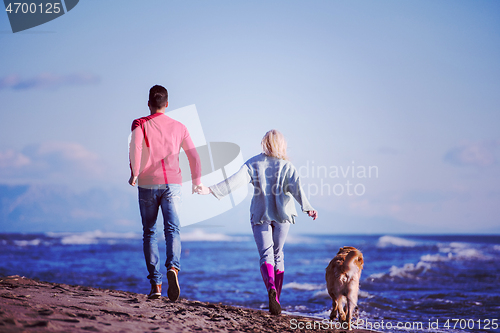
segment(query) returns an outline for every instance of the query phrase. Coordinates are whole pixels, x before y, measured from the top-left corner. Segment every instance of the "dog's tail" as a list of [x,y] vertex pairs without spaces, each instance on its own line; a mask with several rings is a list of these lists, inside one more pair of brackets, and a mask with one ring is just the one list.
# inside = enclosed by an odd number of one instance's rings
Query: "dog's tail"
[[358,250],[356,249],[352,249],[347,255],[345,259],[343,264],[343,268],[345,272],[349,272],[353,270],[353,269],[357,271],[357,270],[361,271],[363,267],[364,262],[362,253]]

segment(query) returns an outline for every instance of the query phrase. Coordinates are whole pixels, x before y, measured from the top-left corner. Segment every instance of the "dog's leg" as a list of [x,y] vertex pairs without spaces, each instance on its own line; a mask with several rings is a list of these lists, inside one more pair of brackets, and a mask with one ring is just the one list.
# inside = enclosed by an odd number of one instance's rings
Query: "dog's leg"
[[348,330],[351,331],[352,327],[351,328],[352,312],[354,310],[350,308],[352,308],[351,303],[352,305],[352,302],[348,297],[347,302],[347,314],[346,318],[348,325]]
[[337,316],[338,305],[336,300],[333,296],[332,299],[332,309],[330,315],[330,320],[333,320],[338,317]]
[[342,295],[341,295],[339,296],[338,296],[336,301],[337,303],[337,307],[339,316],[339,320],[340,322],[344,322],[346,319],[346,313],[345,313],[343,301],[346,298]]
[[357,302],[358,298],[357,291],[353,290],[355,291],[350,291],[347,296],[347,313],[348,329],[351,330],[351,322],[353,318],[353,315],[357,306]]

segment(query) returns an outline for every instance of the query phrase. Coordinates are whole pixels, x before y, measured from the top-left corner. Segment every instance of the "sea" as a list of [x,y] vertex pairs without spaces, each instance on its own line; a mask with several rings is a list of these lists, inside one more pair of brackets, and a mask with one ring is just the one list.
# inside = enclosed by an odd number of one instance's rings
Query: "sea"
[[[382,332],[500,332],[500,236],[456,235],[298,235],[290,234],[285,245],[285,275],[281,301],[285,313],[314,318],[313,330],[322,331],[340,324],[328,321],[332,303],[326,289],[325,268],[341,246],[353,246],[362,251],[365,263],[360,282],[358,328],[366,328]],[[19,275],[44,281],[121,290],[147,294],[150,288],[142,250],[142,235],[138,233],[111,233],[98,231],[84,233],[0,234],[0,276]],[[182,250],[180,280],[182,298],[267,310],[267,294],[260,274],[258,253],[252,236],[208,232],[203,229],[183,229],[182,234]],[[164,241],[159,240],[163,261],[165,250]],[[290,324],[300,329],[300,322]]]

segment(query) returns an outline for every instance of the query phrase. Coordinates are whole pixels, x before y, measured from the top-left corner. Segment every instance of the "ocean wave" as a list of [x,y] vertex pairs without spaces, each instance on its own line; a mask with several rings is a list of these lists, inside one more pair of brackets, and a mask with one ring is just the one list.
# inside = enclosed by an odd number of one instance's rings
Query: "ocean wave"
[[286,240],[287,244],[317,244],[320,240],[317,238],[312,237],[295,235],[289,234]]
[[291,282],[284,285],[283,284],[283,289],[305,290],[308,291],[321,290],[325,289],[325,284],[321,284],[303,283]]
[[[42,240],[37,238],[36,239],[30,240],[15,240],[13,241],[16,246],[24,247],[27,246],[37,246],[41,244],[42,244]],[[7,243],[6,241],[5,243]]]
[[382,280],[393,280],[394,278],[411,279],[409,280],[419,279],[431,270],[440,271],[445,267],[452,268],[456,264],[465,264],[469,261],[475,261],[490,260],[494,258],[492,255],[487,254],[467,243],[449,243],[447,244],[438,244],[439,253],[429,254],[422,255],[417,263],[406,263],[402,266],[392,266],[388,272],[377,273],[371,274],[368,278],[369,281]]
[[438,243],[439,252],[447,254],[446,259],[449,260],[487,260],[492,259],[492,256],[486,254],[482,251],[466,243],[453,242],[448,244]]
[[139,234],[131,232],[130,233],[126,233],[104,232],[99,230],[95,230],[95,231],[79,233],[54,233],[52,232],[46,233],[47,236],[53,238],[60,239],[60,243],[64,245],[86,245],[97,244],[102,243],[113,244],[120,240],[139,239],[142,237]]
[[282,311],[282,313],[287,315],[307,318],[307,320],[315,319],[316,320],[320,320],[320,321],[324,319],[329,318],[330,310],[323,310],[319,312],[311,312],[311,309],[306,306],[300,305],[296,306],[286,306]]
[[369,299],[375,297],[375,296],[363,290],[359,290],[358,297],[361,298],[367,298]]
[[85,235],[72,235],[63,237],[60,242],[64,245],[83,245],[98,244],[99,240],[95,237],[91,235],[87,235],[83,234]]
[[392,266],[389,272],[389,276],[394,277],[409,278],[411,279],[417,276],[422,275],[427,272],[431,268],[431,264],[427,262],[423,261],[419,261],[415,266],[413,263],[408,263],[401,267]]
[[297,261],[301,264],[299,265],[310,265],[312,264],[317,265],[323,265],[326,267],[327,267],[331,260],[326,258],[321,259],[315,258],[317,259],[300,259]]
[[421,258],[422,261],[427,262],[440,262],[449,261],[453,256],[453,254],[452,253],[448,253],[447,256],[445,256],[438,254],[431,254],[423,255]]
[[455,258],[465,260],[475,260],[473,259],[482,260],[487,260],[493,258],[490,256],[485,254],[481,251],[476,249],[470,248],[471,249],[466,249],[458,251],[453,255],[452,254],[452,258]]
[[329,318],[331,310],[332,309],[326,309],[328,310],[324,310],[320,312],[317,312],[316,315],[320,317]]
[[212,242],[235,242],[248,241],[252,239],[250,237],[240,236],[232,236],[220,233],[207,233],[200,229],[196,229],[189,233],[181,233],[181,240],[187,242],[211,241]]
[[0,234],[0,245],[3,246],[29,247],[35,247],[43,245],[46,246],[51,246],[55,241],[51,239],[42,234]]
[[385,236],[380,237],[377,243],[377,247],[383,248],[388,247],[414,247],[418,245],[420,243],[413,241],[407,239],[394,236],[385,235]]
[[327,289],[325,287],[325,289],[317,291],[312,295],[311,299],[331,299],[330,295],[329,294]]
[[[110,245],[117,244],[131,240],[138,240],[142,239],[142,234],[131,232],[127,233],[107,232],[98,230],[87,232],[48,232],[44,234],[32,235],[23,235],[25,234],[11,235],[9,238],[0,240],[2,245],[6,245],[10,244],[21,247],[30,246],[38,246],[43,245],[47,246],[56,245],[87,245],[106,244]],[[238,242],[251,240],[251,237],[245,236],[232,236],[220,233],[207,233],[200,229],[196,229],[191,232],[185,233],[181,233],[181,240],[188,242],[206,241],[219,242]],[[162,232],[158,232],[158,238],[164,241],[164,236]]]
[[412,263],[407,263],[402,267],[392,266],[389,270],[389,272],[383,273],[378,273],[372,274],[368,277],[368,281],[372,282],[378,280],[394,280],[394,278],[408,279],[413,280],[419,278],[432,268],[432,263],[425,261],[420,261],[416,264]]
[[[331,299],[327,289],[326,289],[323,284],[323,289],[319,290],[318,290],[312,295],[311,299]],[[365,298],[369,299],[375,297],[375,296],[365,291],[361,290],[359,290],[358,295],[359,298]],[[300,289],[303,290],[312,290],[310,289]],[[312,289],[315,290],[317,289]]]
[[446,252],[444,253],[451,252],[456,252],[465,249],[470,248],[470,245],[466,243],[456,242],[452,242],[450,243],[438,243],[437,245],[440,252]]

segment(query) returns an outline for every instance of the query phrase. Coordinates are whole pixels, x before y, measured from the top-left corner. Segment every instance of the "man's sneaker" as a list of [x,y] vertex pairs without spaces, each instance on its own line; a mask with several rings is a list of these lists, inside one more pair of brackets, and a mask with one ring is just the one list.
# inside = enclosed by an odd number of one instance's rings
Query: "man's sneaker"
[[148,296],[148,299],[157,299],[161,297],[161,292],[162,286],[161,284],[159,285],[152,285],[151,290]]
[[180,289],[177,276],[179,271],[175,268],[173,267],[168,270],[167,274],[168,286],[168,291],[167,291],[169,299],[172,301],[177,301],[180,295]]

